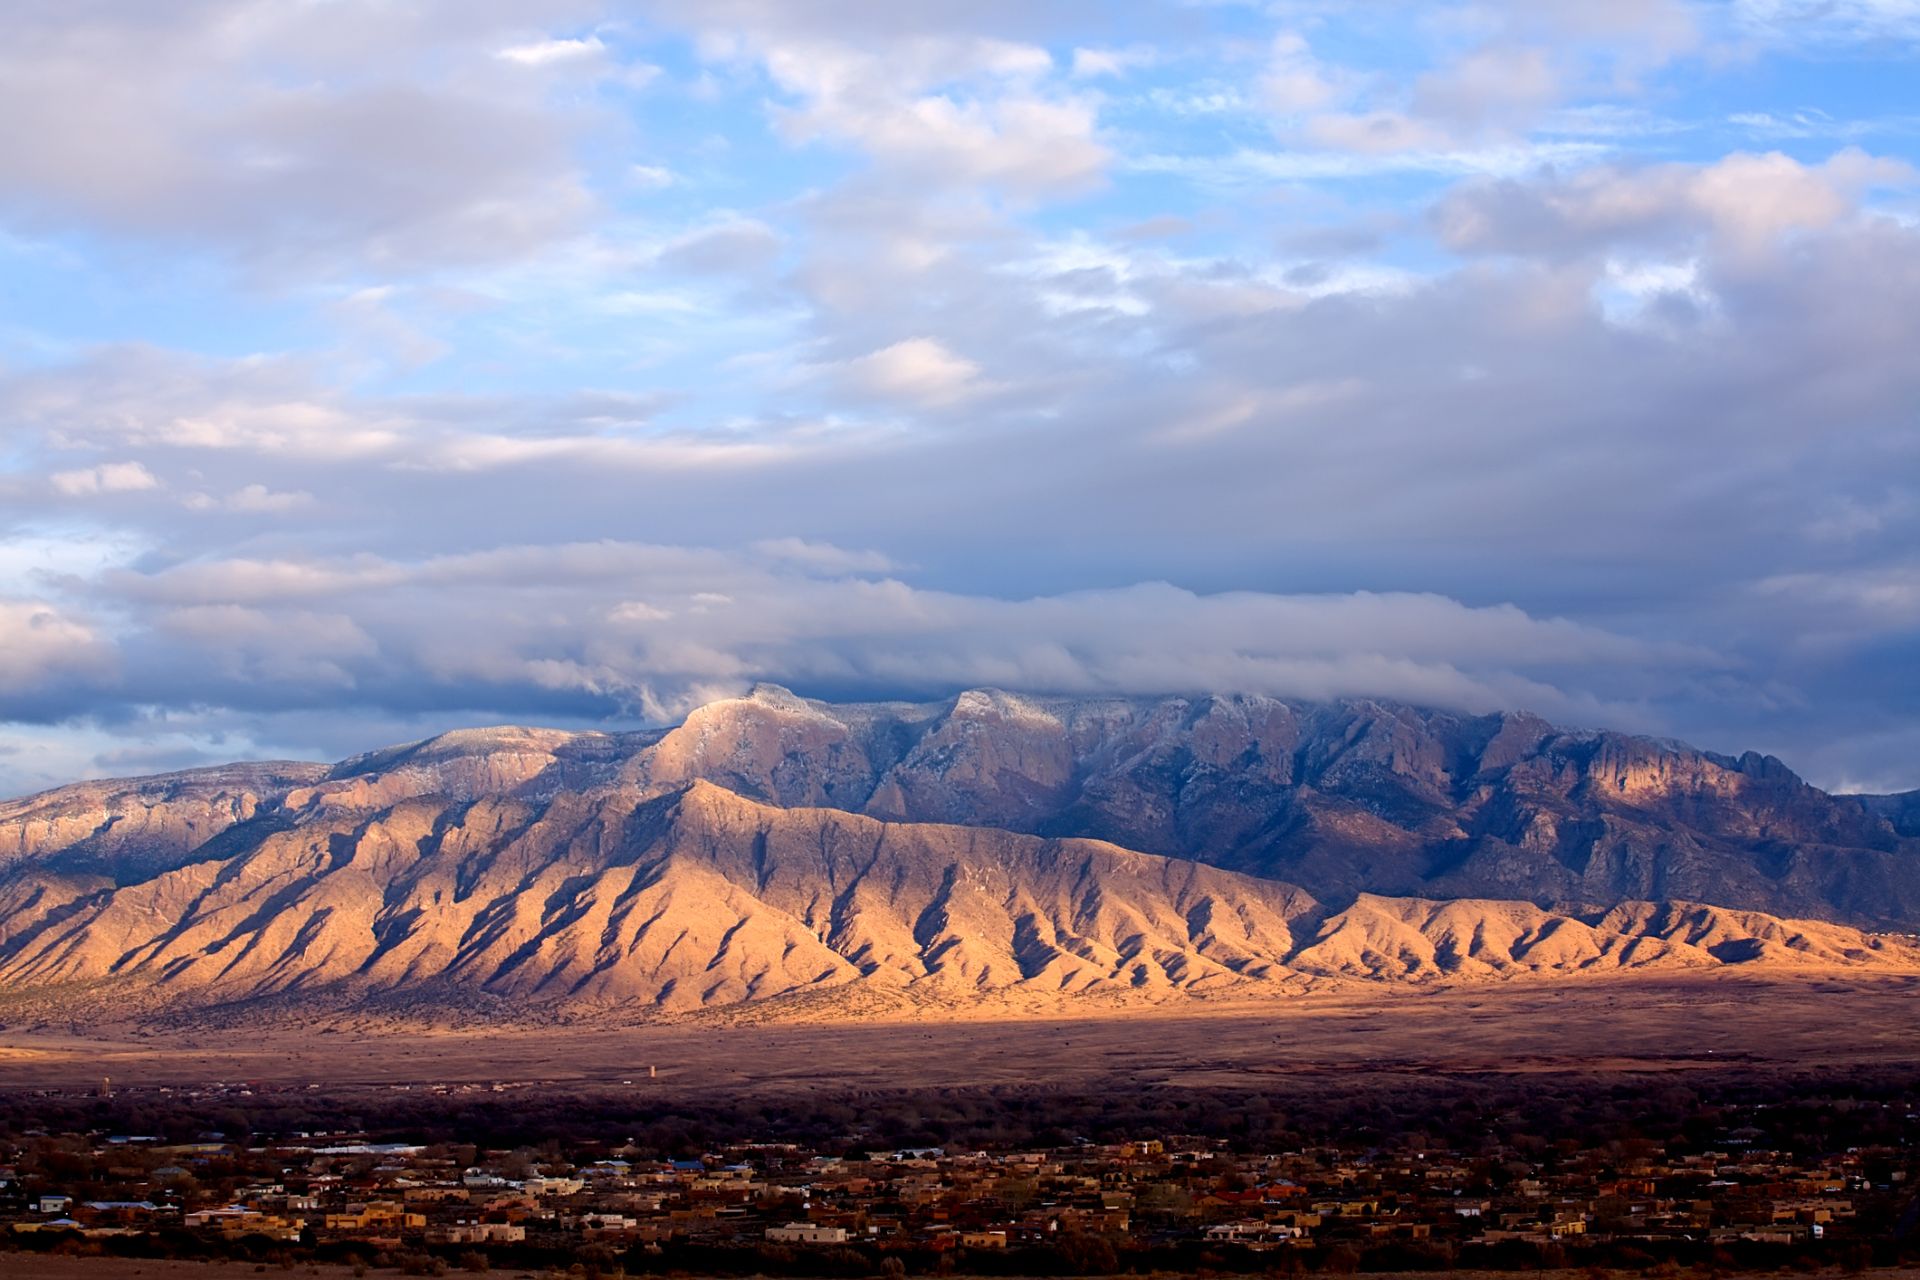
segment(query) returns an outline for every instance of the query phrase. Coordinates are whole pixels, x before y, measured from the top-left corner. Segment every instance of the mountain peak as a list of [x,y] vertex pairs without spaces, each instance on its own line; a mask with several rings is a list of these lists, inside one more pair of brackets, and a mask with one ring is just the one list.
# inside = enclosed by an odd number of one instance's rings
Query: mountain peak
[[831,705],[800,697],[784,686],[768,682],[758,682],[743,695],[716,699],[702,704],[690,712],[680,727],[695,727],[733,722],[743,715],[763,715],[814,720],[833,720]]
[[754,684],[743,700],[778,710],[794,712],[811,712],[815,710],[814,704],[800,697],[784,686],[765,681]]
[[1058,726],[1061,720],[1034,699],[991,687],[967,690],[956,696],[949,713],[958,719],[988,717],[1039,725]]

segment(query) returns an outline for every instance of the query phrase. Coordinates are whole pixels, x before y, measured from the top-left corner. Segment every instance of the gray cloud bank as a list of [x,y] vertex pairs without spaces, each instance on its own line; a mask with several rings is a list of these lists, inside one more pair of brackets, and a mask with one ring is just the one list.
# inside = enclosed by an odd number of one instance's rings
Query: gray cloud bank
[[[0,676],[0,714],[85,712],[106,696],[130,705],[173,705],[195,700],[267,710],[404,707],[455,712],[488,705],[559,708],[569,712],[661,720],[766,678],[852,694],[932,694],[980,684],[1064,692],[1155,692],[1239,689],[1311,698],[1368,694],[1486,710],[1523,703],[1564,715],[1637,714],[1588,692],[1598,685],[1632,698],[1721,665],[1711,652],[1649,643],[1506,606],[1474,608],[1431,594],[1282,595],[1248,592],[1202,595],[1160,583],[1012,600],[921,589],[889,576],[833,572],[824,560],[865,558],[806,543],[803,563],[785,543],[739,552],[605,542],[564,546],[512,547],[405,562],[367,555],[337,561],[215,560],[150,572],[115,570],[90,587],[98,612],[121,618],[119,641],[43,605],[12,604],[4,615],[15,643]],[[1574,672],[1582,688],[1562,688],[1554,679]]]

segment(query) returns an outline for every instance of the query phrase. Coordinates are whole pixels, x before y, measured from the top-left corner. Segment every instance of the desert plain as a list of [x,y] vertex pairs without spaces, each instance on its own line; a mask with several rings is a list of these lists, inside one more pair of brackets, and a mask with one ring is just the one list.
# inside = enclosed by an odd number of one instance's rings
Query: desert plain
[[1122,1007],[1070,1019],[1001,1015],[948,1020],[931,1013],[894,1021],[763,1020],[706,1014],[627,1026],[402,1026],[369,1019],[163,1030],[148,1026],[0,1026],[0,1089],[86,1088],[109,1076],[117,1087],[247,1081],[346,1090],[404,1085],[514,1084],[628,1087],[668,1096],[833,1094],[841,1096],[906,1088],[1166,1086],[1243,1088],[1322,1073],[1428,1074],[1641,1073],[1756,1067],[1815,1072],[1920,1061],[1920,978],[1895,975],[1755,979],[1714,974],[1332,991],[1247,1003],[1190,1001],[1156,1008]]

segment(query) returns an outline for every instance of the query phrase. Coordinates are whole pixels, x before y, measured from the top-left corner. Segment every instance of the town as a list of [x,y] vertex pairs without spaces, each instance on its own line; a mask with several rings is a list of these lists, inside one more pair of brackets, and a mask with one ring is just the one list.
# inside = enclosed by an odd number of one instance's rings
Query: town
[[1817,1152],[1770,1142],[1764,1103],[1698,1140],[1484,1141],[1471,1150],[1432,1145],[1418,1134],[1360,1144],[1331,1141],[1263,1151],[1223,1136],[1166,1134],[991,1148],[731,1140],[680,1156],[618,1134],[489,1150],[461,1140],[401,1141],[366,1131],[161,1135],[22,1127],[0,1132],[0,1248],[177,1256],[335,1259],[422,1273],[582,1262],[596,1269],[724,1274],[1087,1274],[1173,1269],[1227,1272],[1397,1270],[1595,1265],[1647,1269],[1677,1261],[1778,1265],[1791,1260],[1856,1265],[1894,1260],[1912,1246],[1920,1121],[1910,1100],[1846,1102],[1848,1127],[1896,1139]]

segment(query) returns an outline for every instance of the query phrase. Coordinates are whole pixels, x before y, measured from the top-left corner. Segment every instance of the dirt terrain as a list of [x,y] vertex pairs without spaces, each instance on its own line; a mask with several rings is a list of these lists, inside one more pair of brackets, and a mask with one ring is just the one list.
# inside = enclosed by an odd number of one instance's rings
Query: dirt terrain
[[[10,1280],[118,1280],[122,1277],[140,1277],[144,1280],[234,1280],[261,1275],[322,1278],[340,1280],[355,1273],[348,1267],[331,1264],[299,1264],[290,1270],[248,1262],[186,1262],[98,1258],[52,1257],[0,1253],[0,1272]],[[1854,1273],[1858,1280],[1920,1280],[1920,1271],[1912,1268],[1886,1268]],[[1527,1273],[1536,1280],[1589,1280],[1593,1271],[1581,1270],[1545,1270]],[[1514,1280],[1515,1273],[1465,1270],[1450,1273],[1452,1280]],[[1430,1280],[1430,1273],[1377,1273],[1371,1280]],[[534,1279],[547,1273],[503,1267],[491,1273],[497,1276]],[[1832,1280],[1842,1274],[1837,1270],[1803,1273],[1805,1280]],[[369,1268],[368,1276],[399,1275],[398,1268]],[[1724,1280],[1742,1280],[1742,1273],[1721,1273]]]
[[756,1024],[706,1017],[620,1029],[506,1028],[426,1032],[362,1026],[179,1032],[73,1033],[0,1029],[0,1089],[87,1087],[109,1074],[117,1086],[257,1081],[338,1089],[436,1084],[542,1083],[621,1085],[670,1094],[778,1094],[1041,1083],[1065,1087],[1111,1082],[1207,1087],[1255,1084],[1281,1074],[1355,1070],[1481,1073],[1686,1071],[1746,1062],[1801,1069],[1920,1061],[1920,980],[1902,977],[1750,981],[1718,975],[1687,975],[1314,994],[1250,1005],[1185,1006],[1179,1015],[1134,1011],[1077,1019]]
[[[182,1261],[96,1257],[71,1257],[0,1253],[0,1272],[10,1280],[120,1280],[137,1277],[141,1280],[229,1280],[266,1274],[285,1277],[321,1277],[325,1280],[343,1280],[356,1274],[350,1266],[326,1263],[298,1264],[291,1270],[244,1261]],[[368,1269],[368,1275],[400,1275],[397,1269]],[[497,1274],[512,1276],[522,1273],[506,1271]]]

